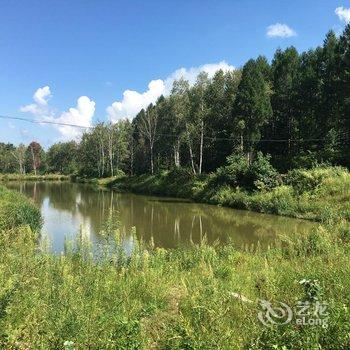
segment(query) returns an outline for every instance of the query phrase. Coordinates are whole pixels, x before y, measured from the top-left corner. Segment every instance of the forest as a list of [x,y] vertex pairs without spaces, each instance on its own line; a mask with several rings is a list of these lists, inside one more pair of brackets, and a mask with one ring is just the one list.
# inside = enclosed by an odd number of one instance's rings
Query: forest
[[338,38],[332,30],[327,34],[322,46],[300,53],[293,47],[277,50],[271,62],[263,56],[248,61],[242,68],[227,72],[219,71],[210,79],[206,73],[200,73],[195,84],[191,86],[183,78],[174,82],[170,96],[160,96],[156,102],[141,110],[133,120],[121,120],[116,123],[100,123],[91,129],[84,132],[80,141],[61,142],[52,145],[46,152],[39,143],[34,141],[28,145],[0,144],[0,173],[48,173],[77,174],[87,178],[113,176],[121,171],[130,175],[156,172],[161,170],[182,167],[190,169],[193,174],[210,173],[222,166],[230,154],[243,154],[250,163],[258,151],[270,155],[272,165],[281,172],[300,167],[309,168],[319,164],[350,166],[350,98],[350,24]]

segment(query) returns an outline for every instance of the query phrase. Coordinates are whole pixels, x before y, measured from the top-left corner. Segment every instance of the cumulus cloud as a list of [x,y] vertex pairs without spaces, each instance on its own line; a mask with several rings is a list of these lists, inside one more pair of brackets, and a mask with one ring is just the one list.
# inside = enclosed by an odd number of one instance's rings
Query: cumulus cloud
[[170,94],[173,82],[182,77],[187,80],[192,85],[195,83],[197,75],[202,71],[208,72],[209,78],[213,76],[217,70],[230,71],[236,68],[224,61],[218,62],[220,63],[206,64],[198,67],[186,68],[182,68],[178,69],[171,74],[164,80],[161,79],[153,80],[148,84],[148,88],[145,92],[140,92],[133,90],[128,90],[124,91],[122,100],[113,102],[111,106],[107,107],[106,111],[109,119],[114,122],[120,119],[126,118],[131,119],[143,108],[145,108],[151,103],[155,103],[158,97],[162,95],[166,96]]
[[335,10],[335,14],[339,17],[340,20],[346,23],[349,23],[350,21],[350,8],[344,8],[342,5],[341,7],[337,7]]
[[295,31],[286,24],[278,23],[277,23],[267,27],[266,35],[271,38],[276,37],[285,38],[292,37],[297,35]]
[[[78,98],[76,108],[69,108],[67,112],[57,113],[53,107],[49,105],[48,101],[52,96],[49,85],[36,90],[33,97],[35,103],[26,105],[20,108],[20,111],[33,114],[38,120],[58,123],[69,124],[91,127],[92,125],[92,120],[95,110],[95,102],[91,100],[86,96],[82,96]],[[61,133],[61,139],[65,140],[76,139],[80,137],[84,129],[67,125],[52,125]]]
[[51,91],[49,86],[45,86],[45,87],[37,89],[33,97],[36,103],[43,105],[47,105],[48,99],[52,97]]
[[49,106],[48,105],[48,101],[52,96],[49,86],[45,86],[37,89],[33,96],[35,103],[29,104],[21,107],[20,110],[23,112],[27,112],[32,113],[32,114],[41,116],[44,115],[51,114],[51,111]]
[[115,121],[122,118],[127,118],[131,119],[143,108],[147,106],[151,103],[154,103],[159,96],[165,93],[165,85],[162,80],[158,79],[159,80],[152,80],[148,85],[148,90],[142,93],[136,92],[138,91],[128,90],[124,91],[122,101],[113,102],[111,106],[107,107],[107,113],[111,121]]
[[[51,118],[52,121],[61,123],[66,124],[70,124],[82,126],[91,127],[92,125],[92,119],[94,115],[95,109],[95,102],[91,100],[86,96],[80,96],[77,101],[77,105],[75,108],[71,108],[67,111],[62,113],[59,118]],[[83,129],[78,127],[62,125],[58,125],[57,127],[61,134],[64,139],[76,139],[80,137]]]

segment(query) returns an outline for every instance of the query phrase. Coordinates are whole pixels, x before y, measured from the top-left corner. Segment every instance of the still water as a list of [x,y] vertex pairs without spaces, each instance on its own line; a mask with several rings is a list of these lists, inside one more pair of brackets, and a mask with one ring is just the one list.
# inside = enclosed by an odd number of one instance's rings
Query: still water
[[303,234],[310,230],[315,224],[307,221],[237,210],[210,205],[194,203],[174,199],[145,196],[109,191],[86,185],[67,182],[30,182],[22,183],[12,182],[7,184],[8,187],[19,191],[31,198],[41,210],[44,221],[42,229],[43,236],[49,236],[53,251],[58,253],[64,250],[65,236],[73,238],[82,228],[94,244],[102,243],[104,239],[99,235],[111,213],[117,213],[121,232],[125,234],[125,245],[132,239],[130,234],[132,227],[136,227],[136,235],[146,241],[153,239],[155,246],[167,248],[171,248],[200,242],[205,237],[210,244],[217,241],[222,244],[231,241],[240,248],[259,242],[263,247],[274,242],[278,235]]

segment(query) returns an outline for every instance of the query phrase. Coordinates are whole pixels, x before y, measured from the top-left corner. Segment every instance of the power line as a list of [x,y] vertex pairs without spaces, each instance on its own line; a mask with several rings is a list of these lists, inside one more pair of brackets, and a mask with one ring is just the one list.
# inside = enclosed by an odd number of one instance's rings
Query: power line
[[[19,117],[16,117],[0,115],[0,119],[18,120],[28,122],[34,124],[45,124],[63,126],[71,127],[75,127],[83,129],[93,129],[95,126],[85,126],[74,124],[58,122],[42,120],[36,120]],[[260,143],[261,142],[292,142],[290,143],[296,142],[300,142],[323,141],[326,139],[322,138],[311,138],[309,139],[269,139],[251,140],[245,139],[242,141],[246,142]],[[204,136],[204,139],[208,140],[217,141],[241,141],[240,137],[238,138],[216,137]],[[157,135],[167,137],[171,137],[178,138],[178,134],[169,134],[157,133]],[[140,132],[135,132],[138,133]]]
[[79,128],[88,129],[93,129],[93,126],[84,126],[75,124],[65,123],[50,121],[40,120],[42,121],[36,120],[34,120],[25,118],[8,116],[0,115],[0,119],[6,119],[23,121],[28,122],[34,124],[46,124],[64,126],[75,127]]

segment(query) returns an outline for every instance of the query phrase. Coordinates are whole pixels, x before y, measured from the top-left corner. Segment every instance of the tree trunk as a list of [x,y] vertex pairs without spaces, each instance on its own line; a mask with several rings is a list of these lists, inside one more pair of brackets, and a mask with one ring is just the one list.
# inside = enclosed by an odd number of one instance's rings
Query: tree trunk
[[174,146],[174,157],[175,165],[176,167],[180,167],[180,156],[179,152],[180,146],[180,140],[177,140],[175,145]]
[[189,148],[189,151],[191,163],[192,170],[194,174],[196,174],[196,170],[195,168],[193,156],[193,152],[191,144],[190,136],[187,125],[186,124],[187,136],[187,140]]
[[199,168],[199,174],[203,173],[202,172],[203,156],[203,152],[204,136],[204,122],[202,119],[201,124],[201,130],[200,147],[200,151]]
[[114,176],[113,161],[113,132],[112,125],[109,127],[111,128],[109,132],[108,146],[109,156],[110,168],[110,172],[112,177]]
[[133,138],[131,138],[131,147],[130,164],[130,172],[132,176],[134,173],[134,145]]
[[189,150],[191,162],[191,165],[193,173],[196,174],[196,171],[193,158],[193,153],[192,148],[190,142],[189,143]]
[[35,157],[33,147],[29,147],[31,148],[31,153],[32,157],[33,165],[34,174],[37,175],[37,171],[36,166]]
[[153,176],[154,172],[154,168],[153,153],[153,144],[150,148],[150,159],[151,173]]

